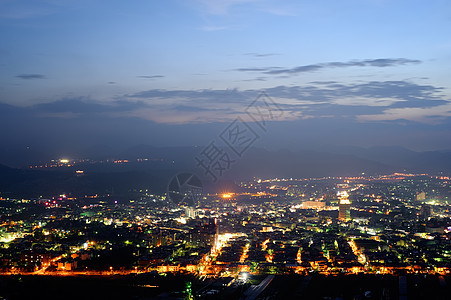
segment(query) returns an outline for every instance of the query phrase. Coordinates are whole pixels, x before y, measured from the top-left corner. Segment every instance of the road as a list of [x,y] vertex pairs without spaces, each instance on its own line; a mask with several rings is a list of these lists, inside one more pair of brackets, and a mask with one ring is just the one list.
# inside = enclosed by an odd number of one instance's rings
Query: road
[[256,286],[254,285],[250,287],[245,291],[244,295],[245,297],[246,295],[245,300],[253,300],[257,298],[267,287],[272,281],[275,277],[275,275],[269,275],[258,285]]

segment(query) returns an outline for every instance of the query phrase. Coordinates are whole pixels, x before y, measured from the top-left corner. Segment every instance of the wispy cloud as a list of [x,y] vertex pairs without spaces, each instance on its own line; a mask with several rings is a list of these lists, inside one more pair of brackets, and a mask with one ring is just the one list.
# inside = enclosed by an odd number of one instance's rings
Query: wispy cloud
[[274,71],[279,69],[283,69],[280,67],[249,67],[245,68],[238,68],[233,71],[246,72],[257,72],[266,74],[266,73],[270,71]]
[[40,74],[19,74],[21,75],[17,75],[16,78],[25,79],[25,80],[38,79],[44,79],[45,77],[44,75]]
[[140,78],[149,79],[163,78],[166,76],[160,75],[141,75],[136,77]]
[[260,72],[264,74],[271,75],[294,75],[300,73],[317,71],[328,68],[336,68],[359,67],[390,67],[399,65],[416,64],[421,63],[421,61],[417,60],[402,58],[382,58],[378,59],[355,60],[344,62],[332,62],[320,63],[308,65],[304,65],[291,68],[274,67],[260,68],[239,68],[235,71],[250,72]]
[[[329,82],[317,82],[304,86],[280,86],[266,89],[267,94],[274,99],[280,99],[280,104],[288,116],[301,116],[309,115],[313,117],[328,116],[356,118],[362,115],[374,115],[383,114],[386,109],[409,108],[424,108],[441,106],[448,102],[442,95],[443,88],[427,85],[422,85],[407,81],[374,81],[362,83],[347,84],[331,81]],[[171,114],[190,114],[194,123],[200,120],[194,119],[196,108],[203,117],[203,121],[216,119],[221,120],[233,117],[241,113],[248,103],[252,101],[260,91],[256,90],[149,90],[125,96],[127,99],[134,100],[138,99],[147,105],[147,111],[158,110],[167,116]],[[161,115],[149,113],[148,118],[153,118]],[[266,80],[258,77],[252,80]]]
[[384,110],[381,114],[363,115],[357,116],[358,121],[387,121],[402,120],[406,120],[429,124],[438,124],[442,122],[447,118],[451,118],[451,102],[441,105],[430,107],[415,107],[395,108],[391,108]]
[[243,55],[255,57],[261,58],[259,57],[266,57],[280,55],[279,53],[255,53],[251,52],[253,53],[246,53]]
[[247,79],[241,81],[247,82],[258,81],[262,82],[260,81],[267,81],[267,78],[265,77],[258,77],[251,79]]
[[74,116],[80,114],[93,114],[104,113],[113,111],[117,110],[124,111],[131,108],[129,103],[103,103],[94,101],[89,99],[75,98],[68,99],[64,99],[48,103],[43,103],[32,106],[34,110],[39,113],[44,113],[48,115],[57,114],[66,114]]
[[[442,95],[443,88],[427,85],[422,85],[407,81],[376,81],[361,83],[347,84],[332,81],[328,82],[317,82],[304,86],[278,86],[264,90],[284,111],[283,121],[310,118],[329,118],[353,120],[363,122],[369,122],[403,120],[425,123],[434,123],[445,122],[447,118],[451,116],[451,101]],[[246,107],[258,96],[261,91],[252,89],[244,90],[231,89],[225,90],[214,89],[198,90],[168,90],[155,89],[143,91],[138,93],[118,96],[119,101],[109,102],[104,102],[81,98],[66,99],[34,106],[32,110],[41,116],[63,118],[88,117],[96,116],[114,118],[134,117],[148,120],[159,123],[175,124],[229,122],[238,116],[244,115]]]

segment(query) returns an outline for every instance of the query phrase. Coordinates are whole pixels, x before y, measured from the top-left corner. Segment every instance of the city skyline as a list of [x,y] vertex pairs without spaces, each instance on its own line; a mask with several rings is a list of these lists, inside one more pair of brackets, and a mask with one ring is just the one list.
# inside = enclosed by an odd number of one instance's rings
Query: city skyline
[[[384,299],[398,299],[397,295],[404,295],[411,299],[424,299],[426,294],[436,299],[445,299],[449,293],[450,265],[450,177],[421,174],[393,173],[381,176],[303,178],[255,178],[238,182],[240,192],[225,190],[202,194],[202,200],[194,206],[174,202],[166,195],[152,192],[152,188],[137,190],[125,196],[101,192],[87,195],[59,195],[54,192],[35,198],[0,198],[1,225],[0,232],[1,277],[5,283],[0,295],[41,295],[42,290],[18,288],[15,279],[23,277],[25,287],[40,283],[43,287],[62,279],[69,285],[84,286],[79,280],[96,280],[96,298],[111,294],[111,288],[106,288],[99,280],[118,283],[111,299],[119,299],[145,291],[146,300],[174,293],[186,299],[209,299],[212,294],[229,299],[240,299],[252,293],[259,299],[268,294],[277,299],[291,299],[301,294],[306,297],[347,295],[344,299],[366,294],[385,295]],[[54,284],[44,290],[61,290],[66,285]],[[318,284],[330,286],[327,282],[337,283],[334,288],[318,288]],[[45,296],[50,299],[60,297],[61,293],[55,292]]]

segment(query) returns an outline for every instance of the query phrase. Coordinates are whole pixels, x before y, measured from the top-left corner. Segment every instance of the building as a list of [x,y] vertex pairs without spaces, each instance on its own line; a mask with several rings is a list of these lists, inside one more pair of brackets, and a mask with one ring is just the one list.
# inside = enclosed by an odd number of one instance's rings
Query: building
[[26,266],[40,266],[43,264],[48,264],[51,262],[52,256],[50,253],[37,253],[30,251],[23,251],[21,254],[21,260],[24,264]]
[[350,208],[351,204],[349,200],[347,199],[340,199],[339,204],[339,220],[342,221],[346,221],[351,220],[350,213]]
[[339,195],[340,198],[339,203],[339,220],[342,221],[346,221],[344,222],[351,220],[350,212],[351,202],[349,201],[347,192],[340,192]]
[[185,208],[185,214],[186,218],[195,218],[199,216],[199,210],[193,207],[189,206],[188,206],[186,207]]
[[327,202],[321,201],[305,201],[302,203],[302,207],[305,209],[314,209],[321,210],[325,209],[326,203]]
[[198,247],[210,247],[215,248],[218,243],[218,229],[216,217],[208,220],[208,223],[204,224],[198,224],[194,229],[190,230],[189,237],[189,241],[191,245]]

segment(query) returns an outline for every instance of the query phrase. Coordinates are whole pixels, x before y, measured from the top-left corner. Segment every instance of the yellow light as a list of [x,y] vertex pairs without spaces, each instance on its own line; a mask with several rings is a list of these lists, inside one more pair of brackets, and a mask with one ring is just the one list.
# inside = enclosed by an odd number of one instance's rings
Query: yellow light
[[224,193],[221,195],[223,197],[221,198],[228,199],[232,197],[232,193]]
[[262,251],[266,251],[268,242],[271,240],[269,239],[265,240],[262,244]]
[[186,224],[187,222],[186,218],[182,217],[178,218],[175,219],[175,220],[182,224]]
[[60,159],[60,163],[64,163],[65,164],[69,163],[69,160],[67,159]]

